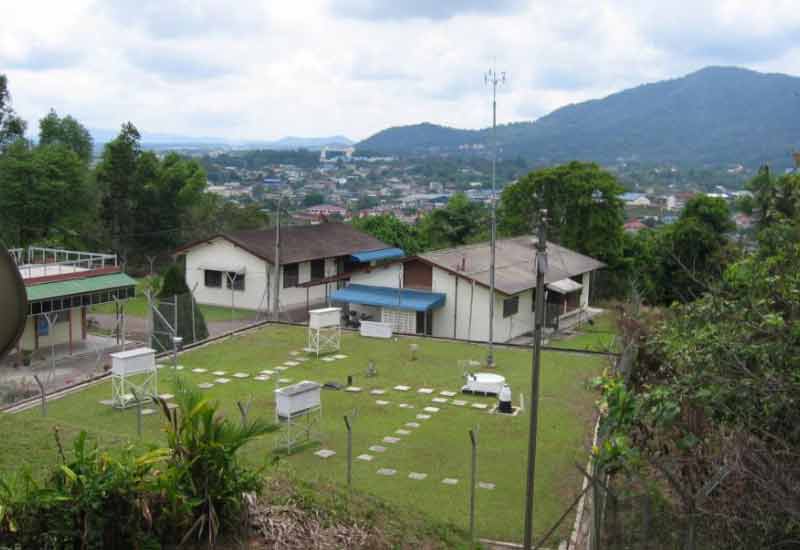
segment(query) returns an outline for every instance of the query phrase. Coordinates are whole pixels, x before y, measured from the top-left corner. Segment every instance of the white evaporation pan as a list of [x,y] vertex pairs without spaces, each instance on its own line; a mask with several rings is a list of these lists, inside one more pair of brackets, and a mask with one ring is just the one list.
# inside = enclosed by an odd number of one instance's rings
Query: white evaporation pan
[[506,382],[505,377],[501,375],[492,373],[475,373],[466,375],[466,383],[462,388],[462,392],[466,393],[490,395],[498,395],[503,388]]

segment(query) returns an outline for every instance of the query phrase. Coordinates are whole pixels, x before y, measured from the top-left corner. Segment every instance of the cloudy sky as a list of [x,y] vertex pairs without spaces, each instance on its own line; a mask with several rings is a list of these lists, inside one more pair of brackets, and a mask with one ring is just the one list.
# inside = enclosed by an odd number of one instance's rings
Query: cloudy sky
[[482,75],[494,62],[509,78],[499,93],[498,122],[535,119],[564,104],[600,97],[634,85],[682,75],[708,65],[730,65],[800,75],[800,13],[794,0],[672,0],[668,2],[644,0],[534,0],[280,0],[266,1],[150,0],[68,1],[0,0],[0,71],[8,75],[15,109],[33,124],[51,108],[73,115],[92,128],[115,128],[128,119],[144,131],[245,139],[343,134],[357,140],[389,126],[427,121],[459,127],[481,127],[491,123],[490,97]]

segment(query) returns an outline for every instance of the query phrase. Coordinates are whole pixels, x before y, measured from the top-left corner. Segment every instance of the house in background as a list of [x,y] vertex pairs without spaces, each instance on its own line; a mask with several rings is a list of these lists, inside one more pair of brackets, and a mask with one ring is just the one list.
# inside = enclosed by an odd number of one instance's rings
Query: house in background
[[280,228],[279,270],[275,270],[275,229],[240,231],[220,234],[190,243],[178,249],[176,254],[185,257],[185,278],[198,303],[263,311],[272,311],[275,276],[280,277],[279,302],[280,311],[303,309],[325,302],[330,292],[343,285],[353,271],[369,272],[381,262],[402,257],[404,251],[390,247],[374,237],[343,223],[325,223],[317,225],[285,226]]
[[17,351],[33,351],[54,346],[64,347],[70,355],[87,340],[87,311],[93,305],[124,302],[135,295],[136,281],[121,271],[116,255],[37,247],[9,250],[16,262],[26,288],[28,303],[28,315],[24,332],[17,345]]
[[[367,273],[352,273],[350,285],[334,292],[330,297],[332,302],[341,303],[373,319],[391,324],[396,332],[424,334],[468,340],[487,341],[489,337],[490,315],[490,243],[481,243],[431,252],[398,261]],[[529,333],[533,328],[536,278],[534,269],[536,253],[536,238],[526,236],[497,240],[493,328],[495,341],[504,342]],[[546,316],[551,326],[588,310],[592,273],[605,266],[600,261],[548,242],[548,270],[545,276],[546,290]]]

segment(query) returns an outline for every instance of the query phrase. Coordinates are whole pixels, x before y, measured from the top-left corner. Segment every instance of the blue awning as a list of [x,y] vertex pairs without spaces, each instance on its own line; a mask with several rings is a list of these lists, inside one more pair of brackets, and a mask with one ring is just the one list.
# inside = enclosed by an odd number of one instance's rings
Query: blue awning
[[354,253],[350,256],[356,261],[362,263],[399,258],[405,256],[405,252],[399,248],[387,248],[378,250]]
[[334,292],[330,297],[333,302],[340,302],[383,307],[394,309],[420,311],[426,311],[444,306],[446,294],[414,290],[356,284],[352,284]]

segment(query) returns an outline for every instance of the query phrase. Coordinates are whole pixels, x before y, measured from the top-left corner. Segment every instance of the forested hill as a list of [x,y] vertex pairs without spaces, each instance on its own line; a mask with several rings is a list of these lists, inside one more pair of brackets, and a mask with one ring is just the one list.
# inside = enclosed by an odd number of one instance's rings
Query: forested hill
[[[498,140],[504,158],[522,157],[536,163],[555,163],[576,159],[610,163],[623,158],[651,162],[672,162],[689,165],[723,165],[739,163],[752,166],[767,162],[777,167],[789,166],[792,149],[800,149],[800,78],[779,74],[766,74],[733,67],[709,67],[680,78],[642,85],[596,100],[565,106],[535,121],[498,126]],[[490,145],[490,130],[461,130],[426,123],[383,130],[356,145],[360,149],[393,154],[432,154],[445,152],[482,150],[468,145]]]

